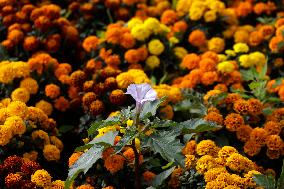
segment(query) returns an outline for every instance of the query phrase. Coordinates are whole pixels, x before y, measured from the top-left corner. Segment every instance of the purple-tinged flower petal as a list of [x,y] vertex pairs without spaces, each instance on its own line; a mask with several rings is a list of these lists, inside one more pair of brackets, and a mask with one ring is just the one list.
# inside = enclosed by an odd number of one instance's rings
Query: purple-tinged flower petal
[[153,101],[157,99],[157,94],[155,90],[148,84],[132,84],[128,86],[127,91],[125,94],[129,94],[135,99],[137,103],[142,104],[143,104],[148,101]]

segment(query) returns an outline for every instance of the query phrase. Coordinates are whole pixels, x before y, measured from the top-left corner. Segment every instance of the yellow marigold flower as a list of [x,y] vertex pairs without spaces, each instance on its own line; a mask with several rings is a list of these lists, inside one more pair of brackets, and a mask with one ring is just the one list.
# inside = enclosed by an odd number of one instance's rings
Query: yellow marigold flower
[[257,174],[261,174],[260,172],[255,170],[252,170],[248,172],[248,173],[244,175],[245,179],[244,177],[244,182],[245,186],[249,187],[253,187],[252,188],[257,186],[253,179],[253,175]]
[[22,117],[20,118],[24,118],[27,114],[28,113],[27,111],[28,109],[25,103],[20,101],[14,101],[12,102],[8,105],[7,110],[9,114],[9,115],[13,116],[11,115]]
[[215,51],[213,52],[219,53],[223,51],[225,47],[225,42],[222,38],[218,37],[215,37],[211,38],[208,42],[208,49],[211,51]]
[[31,161],[36,161],[38,156],[38,152],[36,151],[29,151],[31,152],[27,152],[23,154],[23,158]]
[[228,50],[225,50],[225,54],[228,56],[235,57],[236,55],[235,51],[230,49],[226,49]]
[[32,78],[29,77],[24,79],[20,82],[20,87],[22,88],[26,88],[29,92],[31,94],[36,94],[38,90],[39,87],[37,81]]
[[4,124],[5,120],[9,117],[9,114],[7,108],[1,108],[0,111],[0,124]]
[[170,37],[169,41],[171,44],[175,44],[179,43],[179,39],[175,37]]
[[144,24],[145,28],[155,34],[157,34],[160,30],[160,24],[159,20],[155,18],[150,17],[148,18],[144,21]]
[[224,5],[226,4],[221,1],[218,0],[214,1],[208,0],[206,1],[208,8],[209,6],[209,9],[220,12],[221,11],[225,10],[226,6]]
[[105,168],[113,174],[114,173],[115,173],[123,168],[125,160],[123,156],[116,154],[111,156],[110,156],[106,158],[104,164]]
[[211,90],[207,92],[206,95],[203,96],[203,99],[205,103],[208,103],[209,98],[210,98],[223,92],[219,90]]
[[248,68],[253,66],[254,64],[254,63],[250,58],[250,56],[245,54],[246,55],[241,55],[239,58],[240,65],[245,68]]
[[61,140],[55,136],[51,136],[50,139],[50,143],[54,145],[61,151],[62,151],[64,146]]
[[42,187],[46,187],[51,185],[51,177],[47,171],[43,169],[39,170],[37,170],[31,177],[31,181],[37,185],[35,186]]
[[12,116],[7,118],[4,124],[6,126],[12,130],[13,135],[22,135],[26,130],[26,126],[24,122],[21,117],[17,116]]
[[196,150],[197,154],[201,156],[204,155],[216,156],[218,153],[219,148],[216,145],[212,140],[203,140],[198,144],[197,145]]
[[192,20],[196,21],[200,19],[202,19],[200,18],[204,15],[203,14],[207,7],[206,6],[205,2],[201,1],[193,1],[193,2],[189,10],[189,18]]
[[53,108],[52,104],[51,104],[48,102],[44,100],[40,100],[40,101],[36,103],[35,107],[36,107],[42,110],[45,114],[49,116],[49,114],[50,116],[53,110]]
[[235,65],[231,62],[233,61],[224,61],[226,62],[222,62],[217,65],[217,70],[222,73],[230,73],[234,71],[235,67]]
[[218,165],[213,157],[209,155],[205,155],[203,156],[199,159],[198,159],[196,163],[196,167],[195,167],[198,173],[204,174],[207,171],[213,168],[219,167],[218,166]]
[[25,88],[18,88],[14,90],[11,95],[11,99],[14,101],[21,101],[25,103],[29,101],[30,97],[30,95],[29,91]]
[[166,105],[169,101],[170,102],[176,103],[182,100],[182,94],[180,89],[176,87],[167,85],[168,84],[161,84],[157,86],[152,87],[154,88],[154,89],[157,93],[158,98],[167,97],[165,101],[162,105]]
[[177,2],[176,7],[176,11],[182,15],[186,14],[189,10],[193,1],[194,0],[180,0],[178,1]]
[[217,12],[214,10],[209,10],[205,12],[204,17],[205,22],[214,22],[217,18]]
[[195,156],[193,155],[184,155],[186,156],[185,161],[185,165],[186,169],[189,169],[195,165]]
[[178,59],[183,59],[188,53],[188,52],[185,48],[181,47],[175,47],[173,50],[176,57],[180,58]]
[[4,146],[9,143],[11,138],[12,138],[12,130],[8,128],[3,126],[4,125],[0,125],[0,137],[1,135],[0,140],[0,146]]
[[143,23],[144,22],[140,19],[138,18],[133,18],[129,20],[127,24],[127,26],[130,30],[131,29],[138,25],[142,25]]
[[253,61],[255,65],[258,66],[263,66],[266,62],[266,58],[264,54],[260,52],[256,51],[258,52],[254,52],[249,54],[249,58],[252,63]]
[[138,151],[140,151],[141,145],[141,140],[140,142],[139,138],[135,138],[135,147],[136,147]]
[[222,62],[227,60],[227,56],[224,54],[218,54],[218,62]]
[[50,187],[50,189],[64,189],[65,183],[65,181],[59,180],[55,180],[57,181],[53,181]]
[[234,51],[237,53],[247,53],[249,50],[249,48],[247,44],[245,43],[236,43],[233,47]]
[[7,106],[11,103],[11,99],[9,98],[5,98],[1,100],[1,102],[4,106],[5,107],[9,107]]
[[148,77],[144,72],[143,70],[135,69],[131,69],[126,72],[124,72],[118,75],[116,78],[117,83],[119,88],[126,89],[129,85],[133,83],[137,84],[146,83],[150,83],[150,79]]
[[39,139],[43,141],[41,142],[45,145],[50,144],[50,140],[48,135],[45,131],[41,130],[35,130],[37,131],[33,131],[31,135],[32,136],[32,140],[37,140]]
[[218,153],[218,157],[225,161],[226,161],[227,158],[234,153],[238,153],[238,152],[234,147],[230,146],[225,146],[221,148]]
[[254,165],[252,161],[245,157],[240,154],[236,153],[232,153],[227,159],[226,162],[226,166],[230,168],[232,171],[236,171],[239,172],[252,170],[254,167]]
[[146,60],[146,65],[151,69],[156,69],[154,68],[159,67],[160,63],[160,60],[157,56],[153,55],[151,56],[149,56]]
[[47,161],[56,161],[60,159],[60,150],[54,145],[48,144],[44,146],[43,153],[44,156]]
[[207,183],[213,181],[217,178],[219,174],[223,173],[227,173],[227,171],[225,167],[216,167],[218,168],[213,168],[208,170],[208,171],[204,173],[204,178]]
[[96,139],[97,137],[101,137],[102,136],[108,132],[112,131],[116,131],[117,127],[116,129],[116,126],[108,126],[106,127],[105,127],[98,129],[98,136],[97,134]]
[[159,55],[163,52],[165,48],[163,44],[160,40],[156,39],[151,40],[148,44],[148,49],[151,54],[159,56],[157,55]]
[[15,62],[4,61],[0,62],[0,82],[2,83],[6,83],[6,84],[12,81],[16,78],[26,77],[28,76],[30,72],[29,65],[25,62]]
[[223,181],[219,181],[216,180],[206,183],[205,189],[224,189],[227,185],[227,183]]
[[145,26],[144,24],[137,24],[139,25],[135,25],[131,30],[131,35],[136,39],[140,41],[143,41],[149,37],[151,33]]

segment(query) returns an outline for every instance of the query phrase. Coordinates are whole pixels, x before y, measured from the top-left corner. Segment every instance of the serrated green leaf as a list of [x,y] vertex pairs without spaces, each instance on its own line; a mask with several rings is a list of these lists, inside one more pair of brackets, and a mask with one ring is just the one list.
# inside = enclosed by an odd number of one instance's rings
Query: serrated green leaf
[[187,134],[194,133],[198,133],[208,131],[214,130],[222,128],[222,127],[218,125],[214,122],[207,121],[201,118],[193,118],[195,119],[188,120],[184,122],[180,123],[180,127],[182,132]]
[[161,103],[163,102],[165,98],[161,98],[163,99],[158,99],[153,101],[147,102],[144,104],[142,110],[140,114],[140,119],[146,119],[152,116],[155,116],[156,114],[156,112]]
[[153,187],[157,187],[161,185],[162,185],[162,184],[164,181],[166,179],[170,176],[173,171],[174,171],[175,167],[173,167],[161,173],[154,177],[154,178],[151,184]]
[[153,123],[151,127],[154,128],[162,128],[171,127],[175,127],[178,123],[171,120],[161,120],[157,118],[153,121]]
[[279,178],[277,182],[277,189],[284,189],[284,159],[282,162],[282,170]]
[[100,146],[92,146],[87,152],[83,153],[77,161],[71,166],[69,170],[67,179],[65,182],[65,189],[69,189],[76,177],[82,172],[83,172],[86,174],[89,169],[96,163],[96,161],[102,157],[102,152],[103,154],[104,147]]
[[184,166],[183,159],[184,161],[184,157],[181,153],[183,146],[176,138],[179,134],[179,132],[172,130],[170,131],[162,131],[156,134],[148,136],[146,140],[146,146],[150,147],[150,148],[155,154],[158,153],[162,156],[162,158],[168,161],[169,162],[174,162],[182,166]]
[[[115,148],[116,153],[122,152],[120,151],[128,144],[137,136],[137,132],[135,128],[131,130],[127,130],[123,137],[120,140],[116,145]],[[134,126],[133,126],[131,127],[136,127]]]
[[259,78],[259,74],[253,66],[252,68],[251,68],[247,70],[240,70],[242,77],[243,80],[248,81],[257,80]]
[[262,68],[260,72],[259,77],[260,79],[264,79],[266,75],[267,71],[267,64],[268,58],[266,58],[266,62]]
[[120,116],[112,116],[114,117],[109,117],[105,120],[97,121],[91,124],[91,126],[88,130],[88,134],[89,136],[95,133],[98,129],[108,126],[112,126],[112,125],[120,123]]
[[260,174],[255,174],[254,176],[253,174],[253,179],[257,185],[265,188],[266,189],[275,189],[275,181],[273,177],[271,176],[264,175]]

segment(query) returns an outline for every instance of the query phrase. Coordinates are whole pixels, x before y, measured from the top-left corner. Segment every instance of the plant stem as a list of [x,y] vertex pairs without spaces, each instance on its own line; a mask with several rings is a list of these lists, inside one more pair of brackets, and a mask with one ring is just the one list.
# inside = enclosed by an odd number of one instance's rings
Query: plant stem
[[134,152],[135,158],[134,171],[135,169],[135,189],[141,189],[141,180],[140,176],[139,163],[139,152],[138,152],[136,147],[135,144],[135,139],[133,139],[132,142],[132,148]]

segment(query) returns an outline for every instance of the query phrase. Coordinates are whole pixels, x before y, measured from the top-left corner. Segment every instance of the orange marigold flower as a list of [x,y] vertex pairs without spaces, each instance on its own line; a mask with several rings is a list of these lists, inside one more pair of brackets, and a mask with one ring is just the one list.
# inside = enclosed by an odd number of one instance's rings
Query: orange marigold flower
[[33,51],[37,49],[39,45],[39,40],[34,36],[27,36],[29,37],[25,37],[23,44],[23,48],[27,51]]
[[266,11],[267,9],[267,5],[265,3],[261,2],[257,3],[256,3],[253,8],[253,9],[255,13],[255,14],[259,15]]
[[92,91],[95,83],[93,80],[89,80],[89,81],[84,82],[83,86],[83,90],[84,92],[88,92]]
[[217,64],[219,62],[219,58],[217,53],[213,51],[207,51],[201,55],[201,59],[205,59],[208,58],[212,60]]
[[177,21],[179,22],[175,22],[173,26],[173,31],[177,33],[181,32],[185,32],[188,27],[187,23],[184,21]]
[[267,131],[266,130],[262,128],[257,127],[255,128],[254,128],[250,134],[250,140],[254,141],[260,145],[262,146],[265,145],[266,139],[268,135]]
[[203,72],[216,71],[216,62],[213,60],[209,58],[201,58],[203,59],[199,62],[199,66],[200,68]]
[[123,102],[125,102],[127,98],[125,94],[122,90],[118,89],[114,90],[113,90],[110,95],[109,98],[109,99],[111,103],[117,105],[121,105],[125,103]]
[[15,30],[17,29],[10,31],[8,34],[7,39],[11,41],[12,41],[13,44],[19,44],[24,38],[24,33],[20,30]]
[[253,7],[251,3],[247,1],[243,2],[239,2],[241,3],[239,4],[236,10],[237,16],[242,17],[244,17],[251,13],[253,9]]
[[87,36],[89,37],[85,38],[82,45],[85,51],[87,52],[91,52],[92,50],[96,50],[99,43],[99,39],[95,36]]
[[139,58],[139,53],[138,51],[134,49],[129,49],[131,50],[126,51],[124,57],[127,62],[131,64],[134,64],[139,62],[140,56]]
[[28,78],[30,77],[23,79],[20,83],[20,87],[22,88],[26,88],[29,92],[31,94],[36,94],[38,90],[39,87],[37,81],[32,78]]
[[72,154],[69,158],[68,162],[68,166],[71,167],[80,157],[83,153],[81,152],[76,152]]
[[235,103],[234,101],[233,108],[236,112],[244,115],[248,113],[250,108],[249,104],[246,100],[240,99],[239,101],[238,99]]
[[208,113],[204,118],[204,119],[208,121],[212,121],[218,124],[218,125],[222,125],[223,123],[223,116],[220,114],[216,112],[211,111],[211,112]]
[[280,50],[279,47],[279,42],[280,44],[283,40],[283,37],[281,36],[274,36],[276,37],[272,37],[269,43],[269,47],[272,52],[275,53],[282,51],[284,48],[283,46]]
[[90,113],[94,116],[96,116],[100,114],[104,111],[105,107],[102,101],[98,100],[93,101],[90,105]]
[[22,176],[20,174],[16,173],[15,174],[13,173],[9,173],[5,178],[5,184],[7,188],[19,188],[21,185]]
[[279,135],[281,131],[282,128],[281,127],[280,123],[279,123],[275,121],[269,121],[264,124],[264,128],[267,132],[269,135]]
[[247,155],[252,156],[254,156],[260,153],[261,149],[261,145],[256,142],[252,140],[248,140],[244,145],[244,151]]
[[45,86],[45,94],[46,96],[51,98],[53,99],[60,95],[60,89],[57,85],[53,84],[49,84]]
[[280,155],[281,155],[281,151],[277,150],[273,150],[267,149],[266,154],[270,159],[279,159]]
[[79,70],[76,71],[71,74],[71,84],[75,87],[79,87],[83,85],[83,84],[86,80],[86,75],[83,71]]
[[68,100],[62,96],[61,96],[55,100],[54,103],[54,107],[58,110],[63,112],[67,110],[69,108],[70,104]]
[[200,60],[200,57],[196,54],[195,53],[191,53],[191,54],[186,55],[183,59],[180,65],[182,68],[186,68],[190,70],[193,69],[198,68]]
[[238,127],[236,131],[236,135],[238,139],[239,140],[243,142],[247,142],[250,138],[250,133],[251,133],[253,129],[248,125],[242,125]]
[[258,31],[254,31],[250,33],[249,42],[250,45],[253,46],[258,46],[263,40],[263,36],[261,32]]
[[228,130],[233,132],[238,130],[237,129],[241,126],[244,125],[244,121],[243,117],[240,114],[232,113],[228,115],[227,115],[224,122],[225,125]]
[[110,156],[104,161],[104,165],[106,169],[112,173],[112,174],[115,173],[123,168],[125,159],[124,158],[123,156],[116,154],[111,156]]
[[241,99],[243,97],[239,96],[241,95],[237,93],[232,93],[228,94],[225,100],[226,104],[232,104],[236,102],[236,101]]
[[190,140],[190,141],[186,143],[185,147],[182,149],[182,153],[185,155],[191,155],[195,154],[196,146],[197,145],[195,141],[194,140]]
[[89,184],[84,184],[79,186],[75,189],[96,189],[94,187]]
[[188,40],[190,44],[197,47],[202,47],[200,46],[205,45],[206,41],[206,37],[204,32],[200,30],[195,30],[191,32],[188,38]]
[[31,175],[37,170],[41,169],[41,168],[40,164],[34,161],[27,160],[29,161],[24,161],[21,167],[21,172],[22,172],[27,175]]
[[145,180],[148,184],[149,182],[150,184],[155,177],[157,175],[152,172],[150,171],[145,171],[143,174],[144,181]]
[[97,99],[97,97],[95,93],[93,92],[89,92],[85,93],[82,99],[82,103],[84,107],[84,109],[88,109],[91,103]]
[[56,161],[60,159],[60,150],[54,145],[48,144],[44,146],[43,153],[44,156],[47,161]]
[[125,48],[128,49],[132,48],[135,44],[136,42],[134,38],[131,34],[127,32],[128,33],[124,33],[122,36],[120,45]]
[[178,18],[178,14],[173,10],[167,9],[169,10],[164,11],[162,15],[161,16],[161,23],[168,25],[172,24],[176,22]]
[[267,137],[266,140],[266,145],[269,150],[276,150],[280,151],[283,147],[283,143],[284,145],[283,141],[279,135],[271,135]]
[[253,115],[258,115],[262,113],[263,107],[262,103],[257,99],[250,99],[247,101],[249,105],[249,113]]
[[102,155],[102,159],[105,160],[110,156],[114,154],[115,154],[115,152],[114,148],[110,147],[108,148],[107,148],[103,151]]
[[173,119],[174,115],[173,107],[170,105],[166,105],[166,106],[161,108],[159,112],[159,114],[162,120],[163,119],[169,120]]
[[201,83],[207,86],[210,85],[214,84],[218,79],[218,75],[216,71],[211,71],[203,73],[202,77],[201,78]]

